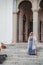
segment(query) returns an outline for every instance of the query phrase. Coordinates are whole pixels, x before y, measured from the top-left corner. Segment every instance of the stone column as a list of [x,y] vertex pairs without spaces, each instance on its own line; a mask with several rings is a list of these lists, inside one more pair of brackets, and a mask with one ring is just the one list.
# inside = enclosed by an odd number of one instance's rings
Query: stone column
[[25,25],[26,31],[26,42],[28,39],[28,20],[26,18],[26,27]]
[[38,40],[38,10],[36,9],[37,10],[33,10],[33,32],[37,37]]
[[23,15],[21,11],[19,14],[19,42],[23,42]]
[[13,42],[16,43],[17,41],[17,12],[14,12],[13,15]]
[[37,39],[38,41],[38,23],[39,25],[38,18],[39,20],[38,15],[39,5],[39,1],[37,0],[32,0],[32,5],[33,17],[33,31],[35,35],[36,33]]

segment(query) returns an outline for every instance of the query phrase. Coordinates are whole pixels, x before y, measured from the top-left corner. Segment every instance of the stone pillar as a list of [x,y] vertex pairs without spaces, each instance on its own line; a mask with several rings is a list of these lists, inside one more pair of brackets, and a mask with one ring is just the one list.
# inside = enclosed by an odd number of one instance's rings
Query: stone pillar
[[23,42],[23,15],[21,11],[19,14],[19,42]]
[[33,10],[33,32],[37,37],[38,40],[38,10]]
[[13,42],[16,43],[17,41],[17,12],[14,12],[13,15]]
[[32,0],[32,5],[33,17],[33,31],[35,35],[36,33],[37,39],[38,41],[38,23],[39,25],[38,18],[39,20],[38,15],[39,5],[39,1],[37,0]]

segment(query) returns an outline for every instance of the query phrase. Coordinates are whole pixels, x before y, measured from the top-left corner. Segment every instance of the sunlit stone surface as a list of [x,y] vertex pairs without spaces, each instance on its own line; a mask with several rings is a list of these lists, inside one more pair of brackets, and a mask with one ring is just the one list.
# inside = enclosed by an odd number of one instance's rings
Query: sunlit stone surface
[[0,53],[1,54],[5,54],[6,53],[7,54],[7,58],[6,59],[3,63],[2,65],[32,65],[30,64],[35,65],[43,65],[43,44],[41,43],[40,45],[40,43],[36,46],[38,46],[37,51],[37,55],[28,55],[27,52],[27,43],[16,43],[18,44],[6,45],[8,47],[6,49],[2,49]]

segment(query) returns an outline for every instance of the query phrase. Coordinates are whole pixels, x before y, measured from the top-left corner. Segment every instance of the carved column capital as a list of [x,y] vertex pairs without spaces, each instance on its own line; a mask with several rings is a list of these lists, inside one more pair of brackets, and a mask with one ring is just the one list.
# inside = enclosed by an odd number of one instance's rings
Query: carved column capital
[[40,10],[38,9],[32,8],[33,13],[34,12],[38,12]]
[[32,11],[39,11],[40,7],[39,5],[41,0],[31,0],[33,1],[32,4]]

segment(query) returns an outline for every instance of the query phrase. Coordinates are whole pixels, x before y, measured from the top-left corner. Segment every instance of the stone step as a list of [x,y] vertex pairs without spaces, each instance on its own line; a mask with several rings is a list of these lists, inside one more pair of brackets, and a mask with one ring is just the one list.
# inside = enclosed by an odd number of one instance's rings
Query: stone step
[[[32,64],[32,65],[42,65],[43,64],[43,61],[42,60],[37,60],[37,59],[36,60],[33,60],[33,59],[32,60],[31,59],[27,60],[27,59],[22,59],[21,61],[20,59],[15,59],[15,60],[13,59],[13,60],[10,60],[10,61],[8,60],[4,62],[3,65],[10,65],[11,64],[11,65],[31,65]],[[37,60],[37,61],[36,60]]]
[[19,62],[13,62],[9,63],[2,64],[4,65],[32,65],[30,64],[35,65],[43,65],[43,63],[34,63],[22,62],[23,63]]
[[[1,53],[4,54],[6,53],[8,57],[7,56],[6,61],[1,65],[43,65],[43,46],[41,45],[37,46],[41,48],[40,49],[40,51],[39,49],[37,53],[39,54],[36,56],[32,55],[28,55],[27,52],[27,44],[22,43],[24,44],[17,44],[19,43],[16,44],[12,45],[14,44],[10,45],[5,45],[8,47],[6,49],[2,49],[0,53],[1,55]],[[40,46],[41,46],[42,47],[40,47]]]
[[11,58],[13,59],[7,60],[3,63],[7,63],[16,62],[22,62],[20,63],[24,62],[35,63],[40,63],[38,62],[43,63],[43,59],[28,59],[22,58],[24,59],[20,58],[19,59],[17,58],[13,58],[15,59]]

